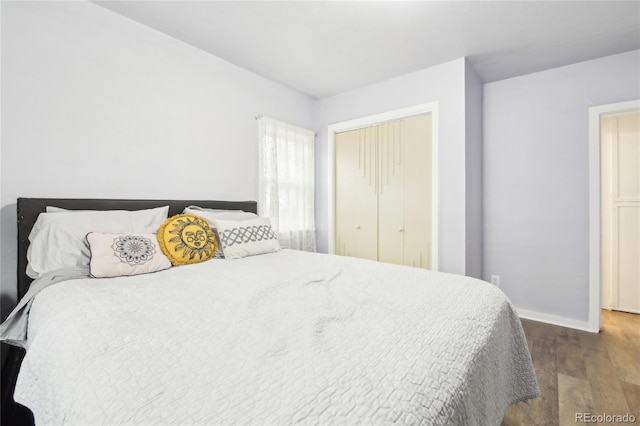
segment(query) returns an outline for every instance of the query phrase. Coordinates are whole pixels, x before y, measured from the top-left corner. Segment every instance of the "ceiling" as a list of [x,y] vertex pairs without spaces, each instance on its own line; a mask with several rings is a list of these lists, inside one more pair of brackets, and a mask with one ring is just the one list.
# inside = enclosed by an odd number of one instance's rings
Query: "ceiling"
[[197,47],[229,62],[315,98],[322,98],[419,70],[462,57],[468,57],[483,82],[489,82],[640,48],[640,1],[361,1],[95,1],[101,6]]

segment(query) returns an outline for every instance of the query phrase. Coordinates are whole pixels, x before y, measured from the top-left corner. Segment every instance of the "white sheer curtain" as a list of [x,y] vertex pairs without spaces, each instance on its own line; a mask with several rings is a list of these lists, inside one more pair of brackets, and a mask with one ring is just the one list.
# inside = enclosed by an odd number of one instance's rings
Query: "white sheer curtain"
[[269,217],[273,227],[278,233],[281,247],[316,252],[314,204],[315,181],[314,172],[314,132],[306,129],[265,117],[258,118],[259,126],[260,152],[259,165],[259,196],[258,207],[260,216]]

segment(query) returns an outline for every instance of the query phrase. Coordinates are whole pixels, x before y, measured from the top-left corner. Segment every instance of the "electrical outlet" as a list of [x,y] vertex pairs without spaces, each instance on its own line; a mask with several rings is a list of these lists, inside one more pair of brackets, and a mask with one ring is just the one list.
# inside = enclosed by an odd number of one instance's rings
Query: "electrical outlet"
[[497,287],[500,288],[500,277],[497,275],[491,275],[491,283]]

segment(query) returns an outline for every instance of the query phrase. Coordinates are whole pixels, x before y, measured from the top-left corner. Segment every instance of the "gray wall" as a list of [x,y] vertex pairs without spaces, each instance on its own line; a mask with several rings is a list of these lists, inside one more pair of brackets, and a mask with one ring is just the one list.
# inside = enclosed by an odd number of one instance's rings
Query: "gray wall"
[[482,174],[482,82],[467,59],[465,65],[465,203],[466,207],[465,230],[466,243],[465,250],[466,275],[478,278],[482,278]]
[[256,200],[258,192],[257,163],[257,125],[253,116],[260,113],[313,129],[313,99],[251,73],[195,48],[89,2],[2,2],[2,40],[1,249],[1,273],[2,319],[15,304],[16,268],[16,220],[15,205],[17,197],[142,198]]
[[626,53],[496,82],[484,85],[483,114],[483,158],[484,204],[483,273],[486,280],[492,274],[501,275],[501,287],[517,307],[527,310],[586,322],[588,318],[588,256],[589,252],[588,169],[588,107],[640,98],[640,50]]

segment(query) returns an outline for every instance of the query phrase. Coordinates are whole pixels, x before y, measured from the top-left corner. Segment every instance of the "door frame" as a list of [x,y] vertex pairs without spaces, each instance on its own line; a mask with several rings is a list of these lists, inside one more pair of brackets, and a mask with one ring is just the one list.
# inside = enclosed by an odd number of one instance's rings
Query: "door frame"
[[438,271],[439,267],[438,256],[438,102],[432,102],[349,120],[328,125],[327,137],[328,155],[328,253],[335,255],[335,135],[338,133],[381,124],[422,114],[431,114],[432,120],[432,188],[432,219],[431,270]]
[[601,147],[601,116],[640,110],[640,100],[629,101],[590,107],[589,111],[589,297],[588,330],[597,333],[601,328],[601,301],[602,297],[601,256],[601,166],[601,157],[600,153]]

